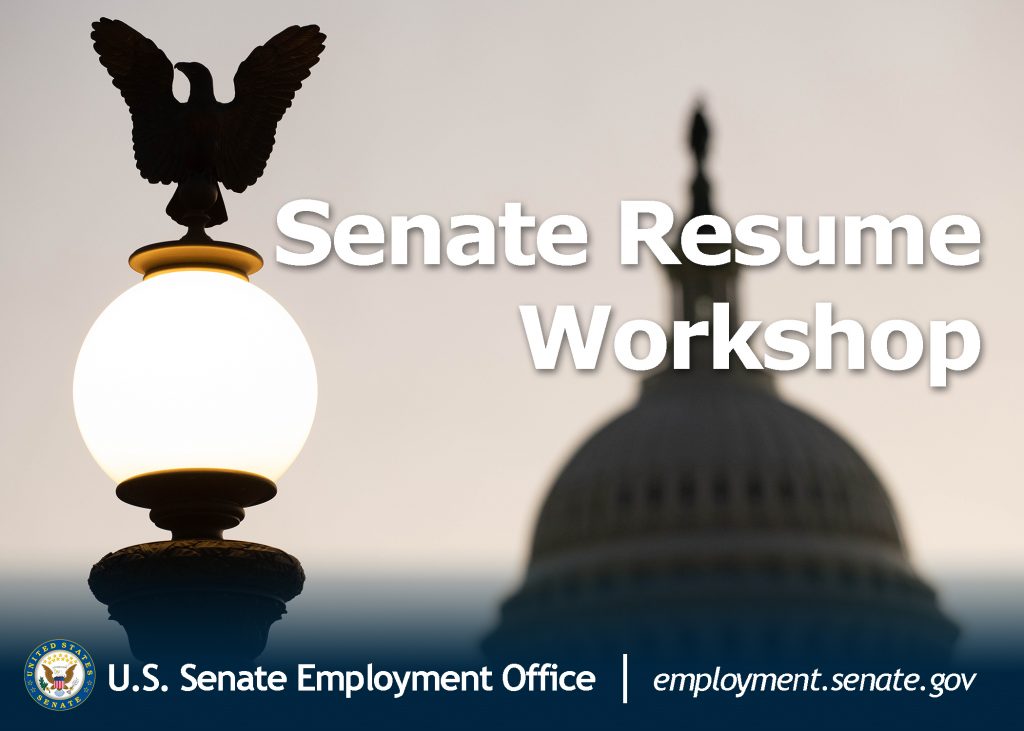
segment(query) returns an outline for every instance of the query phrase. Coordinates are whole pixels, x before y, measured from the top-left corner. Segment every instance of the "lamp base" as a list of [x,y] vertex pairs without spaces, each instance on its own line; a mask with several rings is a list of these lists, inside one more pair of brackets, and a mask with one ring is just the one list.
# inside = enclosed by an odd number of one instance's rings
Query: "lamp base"
[[110,617],[125,628],[133,655],[141,661],[159,660],[200,662],[209,660],[250,662],[264,650],[271,625],[286,612],[286,603],[302,592],[305,576],[299,560],[275,547],[240,541],[208,540],[173,540],[130,546],[106,555],[92,567],[88,582],[95,597],[109,608]]
[[203,539],[223,540],[223,531],[236,526],[245,518],[244,508],[260,504],[272,499],[278,493],[275,484],[266,478],[250,473],[218,469],[181,469],[150,473],[131,478],[119,484],[116,491],[118,499],[135,506],[150,508],[150,518],[159,527],[171,531],[173,540]]

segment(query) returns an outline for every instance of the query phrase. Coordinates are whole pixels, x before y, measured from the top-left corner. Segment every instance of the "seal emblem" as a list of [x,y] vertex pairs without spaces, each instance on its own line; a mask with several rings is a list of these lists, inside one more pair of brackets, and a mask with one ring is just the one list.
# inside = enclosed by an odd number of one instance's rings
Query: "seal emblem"
[[30,697],[39,705],[50,710],[59,711],[69,710],[82,704],[90,696],[95,684],[95,670],[92,658],[86,649],[77,643],[64,639],[55,639],[39,644],[28,656],[25,666],[25,684]]

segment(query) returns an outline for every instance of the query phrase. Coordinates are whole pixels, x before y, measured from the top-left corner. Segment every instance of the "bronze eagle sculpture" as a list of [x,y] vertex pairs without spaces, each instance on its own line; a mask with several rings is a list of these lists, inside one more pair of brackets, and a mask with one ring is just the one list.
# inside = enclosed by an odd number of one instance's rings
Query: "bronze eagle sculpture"
[[[132,117],[135,160],[142,177],[151,183],[178,184],[166,209],[168,216],[188,229],[182,240],[210,240],[204,229],[228,220],[220,184],[240,194],[262,175],[274,144],[277,126],[324,49],[326,37],[316,25],[288,27],[257,48],[240,64],[234,77],[235,97],[230,103],[216,101],[210,70],[198,62],[180,62],[172,65],[167,56],[149,39],[121,21],[102,18],[94,24],[91,36],[96,52],[128,106]],[[172,91],[174,69],[181,71],[189,81],[189,95],[186,102],[178,102]]]

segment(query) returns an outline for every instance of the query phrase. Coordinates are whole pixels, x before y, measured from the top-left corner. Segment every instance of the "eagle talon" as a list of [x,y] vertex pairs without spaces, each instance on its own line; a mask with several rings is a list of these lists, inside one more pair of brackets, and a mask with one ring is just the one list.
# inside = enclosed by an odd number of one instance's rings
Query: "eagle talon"
[[206,231],[204,225],[194,225],[189,227],[184,235],[178,240],[182,242],[194,243],[201,242],[205,243],[209,242],[213,242],[213,240]]

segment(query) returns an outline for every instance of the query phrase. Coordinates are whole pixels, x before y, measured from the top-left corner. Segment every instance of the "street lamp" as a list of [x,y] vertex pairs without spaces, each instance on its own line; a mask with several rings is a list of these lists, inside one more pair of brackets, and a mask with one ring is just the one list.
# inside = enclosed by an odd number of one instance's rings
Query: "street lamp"
[[[188,230],[180,240],[147,245],[133,252],[128,264],[144,278],[105,308],[84,339],[75,370],[73,394],[76,418],[90,453],[117,485],[116,494],[124,502],[149,509],[154,524],[172,532],[169,540],[130,546],[104,556],[90,571],[89,587],[126,631],[134,654],[140,659],[187,658],[252,659],[264,649],[270,625],[285,612],[285,604],[301,592],[305,575],[298,560],[278,548],[222,537],[245,517],[245,509],[275,497],[276,483],[300,452],[312,426],[317,398],[316,372],[310,349],[297,324],[280,304],[248,279],[263,263],[259,254],[246,246],[213,240],[205,230],[228,221],[221,185],[240,194],[262,176],[274,144],[277,126],[324,48],[325,37],[316,26],[291,26],[252,51],[235,74],[235,95],[229,104],[216,101],[210,70],[195,61],[173,64],[153,42],[122,22],[103,18],[93,24],[94,48],[131,111],[136,166],[149,183],[178,184],[165,212]],[[188,101],[178,102],[171,89],[175,69],[189,78]]]
[[284,613],[285,604],[301,592],[305,575],[297,559],[271,546],[223,539],[223,531],[240,523],[247,507],[266,502],[277,494],[275,482],[300,452],[313,421],[318,391],[312,354],[299,327],[282,306],[247,278],[263,265],[256,251],[229,243],[176,241],[146,246],[132,254],[129,263],[144,278],[106,307],[86,336],[76,365],[73,390],[76,416],[85,442],[102,469],[118,483],[116,495],[126,503],[147,508],[155,525],[171,531],[171,540],[130,546],[108,554],[93,567],[88,581],[95,595],[109,607],[111,617],[124,625],[134,652],[141,659],[196,656],[198,650],[216,646],[218,657],[249,660],[263,651],[270,625]]

